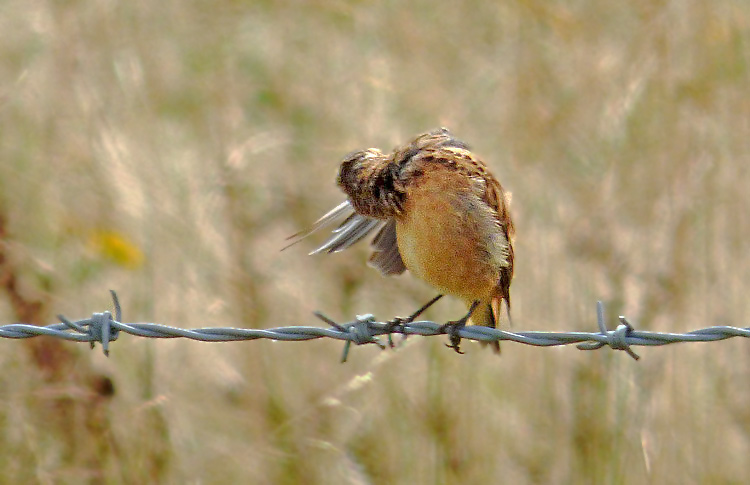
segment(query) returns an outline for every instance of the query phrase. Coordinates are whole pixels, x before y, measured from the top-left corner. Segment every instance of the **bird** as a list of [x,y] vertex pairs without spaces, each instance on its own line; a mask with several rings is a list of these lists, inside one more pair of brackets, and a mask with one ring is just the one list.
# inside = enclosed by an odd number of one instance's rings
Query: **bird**
[[[349,153],[341,161],[336,183],[348,198],[320,218],[307,230],[288,237],[291,246],[313,233],[344,219],[327,240],[310,254],[341,252],[375,232],[369,264],[386,276],[402,274],[407,270],[437,289],[441,293],[409,317],[393,319],[394,325],[410,322],[445,294],[458,298],[468,307],[468,313],[462,318],[444,325],[443,330],[451,336],[451,348],[462,354],[456,330],[468,323],[496,328],[500,319],[501,305],[504,301],[509,321],[511,308],[510,289],[514,269],[513,224],[509,210],[510,197],[482,160],[446,128],[439,128],[422,134],[387,154],[374,147]],[[490,344],[499,353],[499,341]]]

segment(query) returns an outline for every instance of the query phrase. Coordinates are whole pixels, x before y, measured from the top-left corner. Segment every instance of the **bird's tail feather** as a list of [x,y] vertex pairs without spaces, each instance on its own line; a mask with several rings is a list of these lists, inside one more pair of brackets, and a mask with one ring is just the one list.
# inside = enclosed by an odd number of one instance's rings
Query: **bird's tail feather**
[[[492,328],[497,328],[499,322],[500,308],[502,297],[496,296],[488,303],[481,303],[476,309],[471,318],[471,323],[475,325],[480,325]],[[498,341],[493,342],[482,342],[482,346],[490,345],[495,353],[500,354],[500,345]]]

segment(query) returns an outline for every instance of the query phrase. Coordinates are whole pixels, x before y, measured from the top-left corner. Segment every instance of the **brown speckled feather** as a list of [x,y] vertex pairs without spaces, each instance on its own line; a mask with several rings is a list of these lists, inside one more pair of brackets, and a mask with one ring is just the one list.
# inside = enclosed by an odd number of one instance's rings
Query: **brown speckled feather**
[[335,252],[345,249],[377,229],[370,263],[386,275],[399,274],[407,269],[445,293],[459,297],[469,306],[475,301],[481,302],[471,320],[478,324],[495,327],[499,318],[499,304],[504,299],[510,317],[510,286],[513,275],[514,254],[511,238],[514,229],[508,210],[508,202],[502,187],[479,158],[474,155],[466,144],[454,138],[447,129],[442,128],[421,135],[388,155],[374,148],[352,152],[341,163],[337,183],[349,199],[321,218],[307,234],[292,236],[300,238],[341,218],[347,217],[329,240],[314,252]]

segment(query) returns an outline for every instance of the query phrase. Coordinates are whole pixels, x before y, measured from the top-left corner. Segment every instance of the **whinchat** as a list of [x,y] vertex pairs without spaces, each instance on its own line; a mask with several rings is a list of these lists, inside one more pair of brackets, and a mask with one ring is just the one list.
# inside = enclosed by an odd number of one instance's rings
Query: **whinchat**
[[[379,230],[372,241],[373,252],[368,262],[384,275],[396,275],[408,270],[443,293],[460,298],[470,310],[467,315],[456,323],[462,325],[468,320],[472,324],[496,328],[499,321],[501,303],[503,299],[510,319],[510,287],[513,274],[514,253],[511,238],[514,230],[508,207],[508,201],[501,185],[484,164],[465,143],[457,139],[444,127],[418,136],[409,143],[387,155],[378,149],[371,148],[350,153],[341,162],[336,184],[348,195],[346,200],[320,218],[309,231],[292,236],[297,241],[319,229],[346,217],[325,243],[310,254],[339,252],[361,240],[373,231]],[[441,296],[440,295],[410,318],[410,320]],[[459,352],[458,341],[452,338],[453,346]],[[499,342],[492,342],[493,348],[499,352]]]

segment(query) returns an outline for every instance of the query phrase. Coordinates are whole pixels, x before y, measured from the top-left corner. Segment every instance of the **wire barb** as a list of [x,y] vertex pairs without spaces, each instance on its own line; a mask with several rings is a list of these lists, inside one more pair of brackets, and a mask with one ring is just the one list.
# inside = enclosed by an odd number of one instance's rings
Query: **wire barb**
[[627,340],[634,330],[634,329],[624,316],[619,316],[620,325],[613,331],[608,330],[605,323],[604,306],[601,301],[597,301],[597,324],[601,335],[607,340],[595,342],[585,342],[577,345],[577,348],[584,350],[596,350],[606,345],[615,350],[620,350],[624,351],[632,358],[637,361],[641,359],[630,347],[631,343]]
[[[217,327],[186,329],[151,323],[122,323],[120,304],[115,293],[111,292],[114,304],[115,316],[110,312],[95,313],[89,318],[73,321],[59,314],[60,323],[44,326],[17,324],[0,326],[0,337],[16,339],[36,337],[42,335],[80,342],[101,343],[105,355],[109,355],[109,343],[116,340],[121,332],[136,336],[150,338],[184,338],[208,342],[222,342],[264,339],[291,341],[302,341],[323,338],[331,338],[345,341],[342,362],[346,362],[351,344],[361,345],[374,344],[383,349],[387,347],[376,337],[394,332],[393,322],[379,322],[370,314],[358,316],[354,321],[340,324],[332,320],[320,312],[315,312],[315,316],[328,324],[331,328],[308,326],[292,326],[264,329],[226,328]],[[637,346],[659,346],[683,342],[712,342],[735,337],[750,338],[750,328],[719,326],[705,328],[681,334],[653,332],[636,330],[624,316],[620,316],[616,330],[608,330],[605,323],[604,305],[597,302],[597,318],[598,332],[543,332],[539,331],[509,332],[482,326],[464,326],[454,330],[455,338],[468,339],[487,342],[507,340],[523,344],[543,347],[576,344],[580,350],[593,350],[605,347],[624,351],[634,359],[640,359],[630,347]],[[429,321],[400,322],[397,332],[405,335],[435,336],[446,333],[444,325]]]
[[372,324],[376,323],[374,316],[372,314],[358,315],[355,321],[342,325],[335,322],[319,311],[315,311],[314,315],[350,338],[344,339],[346,340],[341,359],[341,364],[347,361],[350,347],[352,342],[358,345],[373,343],[379,346],[382,350],[386,348],[374,335]]

